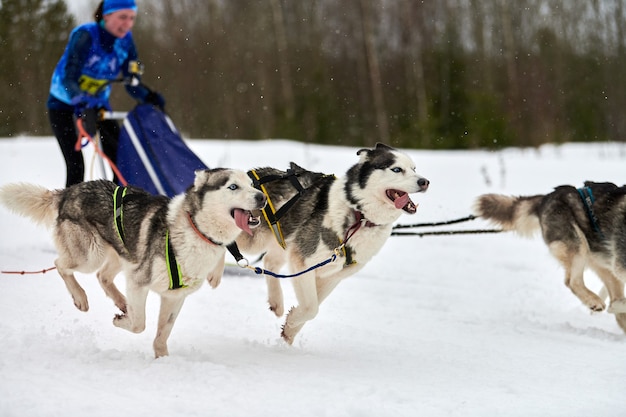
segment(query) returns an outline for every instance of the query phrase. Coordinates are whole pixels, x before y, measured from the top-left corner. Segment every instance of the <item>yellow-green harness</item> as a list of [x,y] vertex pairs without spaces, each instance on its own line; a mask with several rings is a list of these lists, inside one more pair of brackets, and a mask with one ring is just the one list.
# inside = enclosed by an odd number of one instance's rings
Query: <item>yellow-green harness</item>
[[[180,266],[176,260],[173,248],[169,238],[169,230],[166,230],[165,239],[165,257],[169,280],[169,289],[173,290],[186,287],[183,282],[183,275],[181,271]],[[123,187],[117,186],[113,194],[114,210],[114,222],[117,233],[124,246],[126,245],[123,218],[123,204],[127,191],[127,187]]]

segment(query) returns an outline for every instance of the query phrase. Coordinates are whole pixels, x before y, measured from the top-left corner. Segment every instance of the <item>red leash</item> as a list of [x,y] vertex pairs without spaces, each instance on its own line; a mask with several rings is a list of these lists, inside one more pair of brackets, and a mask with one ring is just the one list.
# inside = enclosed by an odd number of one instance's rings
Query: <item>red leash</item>
[[5,274],[14,274],[18,275],[33,274],[40,274],[38,273],[44,274],[49,271],[56,269],[56,267],[49,267],[51,268],[44,269],[40,271],[0,271],[0,273]]
[[[126,186],[127,182],[117,167],[102,151],[97,145],[84,127],[82,118],[78,118],[76,123],[79,133],[75,148],[76,151],[80,151],[82,139],[85,138],[94,145],[95,150],[110,166],[116,175],[122,185]],[[0,271],[0,273],[5,274],[25,275],[26,274],[45,274],[45,273],[56,269],[56,266],[38,271]]]
[[127,182],[113,161],[111,161],[97,145],[89,134],[86,130],[83,125],[83,120],[80,118],[78,118],[76,123],[79,133],[75,148],[76,151],[80,151],[82,139],[85,138],[94,145],[95,150],[103,160],[107,162],[116,175],[121,185],[125,186],[129,184]]

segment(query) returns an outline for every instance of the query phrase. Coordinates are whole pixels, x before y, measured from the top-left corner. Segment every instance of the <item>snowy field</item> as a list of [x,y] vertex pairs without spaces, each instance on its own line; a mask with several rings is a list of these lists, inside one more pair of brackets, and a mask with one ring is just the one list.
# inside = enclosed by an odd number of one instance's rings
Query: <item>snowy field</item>
[[[264,280],[249,271],[225,277],[215,291],[206,286],[187,299],[169,341],[170,356],[154,360],[152,347],[158,306],[156,297],[149,297],[147,330],[137,336],[111,325],[116,309],[91,274],[77,277],[89,296],[90,312],[78,312],[56,272],[34,275],[0,275],[0,417],[58,416],[133,417],[210,416],[246,417],[263,416],[329,417],[358,416],[586,416],[626,416],[626,337],[608,313],[590,314],[563,284],[563,272],[538,236],[531,240],[503,234],[431,237],[391,237],[378,255],[358,274],[341,283],[322,306],[318,317],[305,326],[291,347],[278,338],[282,322],[267,310]],[[544,146],[535,150],[508,149],[498,152],[477,151],[465,152],[410,151],[419,172],[431,181],[431,190],[412,199],[420,204],[416,215],[401,217],[401,224],[452,219],[469,215],[473,199],[481,193],[542,194],[561,184],[582,185],[583,180],[626,182],[626,144]],[[191,148],[211,167],[224,166],[245,169],[269,165],[285,169],[291,159],[309,169],[342,175],[356,160],[356,148],[309,145],[280,140],[254,141],[190,141]],[[53,137],[0,139],[0,182],[29,181],[57,189],[64,184],[64,163]],[[55,251],[48,232],[0,208],[0,270],[39,270],[53,266]],[[287,305],[294,301],[289,282],[284,282]],[[458,226],[465,228],[489,227],[478,220]],[[599,291],[599,281],[589,273],[588,286]],[[123,289],[123,275],[116,282]]]

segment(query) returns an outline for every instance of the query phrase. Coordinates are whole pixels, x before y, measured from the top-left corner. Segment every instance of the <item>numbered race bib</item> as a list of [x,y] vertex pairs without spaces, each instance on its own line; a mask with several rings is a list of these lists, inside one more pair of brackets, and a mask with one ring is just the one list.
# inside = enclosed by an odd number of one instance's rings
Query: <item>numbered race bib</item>
[[102,87],[109,81],[105,79],[97,79],[90,77],[86,75],[81,75],[78,82],[80,87],[82,91],[89,93],[87,94],[95,95],[100,92]]

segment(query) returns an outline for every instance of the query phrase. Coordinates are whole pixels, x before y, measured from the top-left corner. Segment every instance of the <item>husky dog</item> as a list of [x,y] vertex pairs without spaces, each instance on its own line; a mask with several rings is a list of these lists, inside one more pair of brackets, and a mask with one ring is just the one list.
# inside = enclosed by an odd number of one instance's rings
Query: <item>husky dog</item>
[[530,235],[539,228],[551,254],[565,267],[565,284],[591,311],[602,311],[606,307],[603,299],[587,288],[584,283],[583,274],[586,267],[591,268],[600,278],[608,292],[610,304],[607,312],[615,314],[619,324],[626,333],[626,301],[624,297],[624,287],[626,280],[626,186],[619,187],[611,183],[597,183],[588,181],[583,188],[578,189],[572,186],[559,186],[551,193],[544,195],[514,197],[496,194],[486,194],[478,197],[475,204],[475,213],[507,230],[513,230],[523,235]]
[[[244,252],[253,253],[266,252],[263,259],[266,270],[278,272],[286,262],[290,271],[296,274],[320,264],[336,253],[340,254],[335,261],[292,278],[298,305],[292,308],[288,314],[280,336],[290,345],[305,323],[317,315],[320,303],[328,296],[341,280],[359,271],[380,249],[390,235],[393,223],[402,213],[415,214],[416,206],[409,197],[410,193],[426,191],[430,182],[416,173],[414,162],[405,154],[383,144],[378,144],[372,149],[362,149],[357,152],[360,161],[352,166],[342,178],[309,171],[292,164],[291,168],[302,187],[294,187],[293,176],[273,168],[260,168],[252,171],[261,179],[268,176],[277,180],[264,182],[263,187],[268,197],[268,208],[271,204],[278,211],[286,205],[291,204],[279,220],[281,236],[275,238],[273,230],[266,222],[254,230],[252,235],[240,234],[236,241],[238,245]],[[279,318],[284,314],[283,295],[279,279],[267,275],[268,297],[270,308]],[[292,204],[292,198],[296,193],[300,197]]]
[[[62,190],[49,190],[41,186],[19,183],[6,185],[0,188],[0,201],[12,211],[52,228],[56,248],[59,255],[55,262],[56,267],[79,310],[87,311],[89,307],[86,293],[75,279],[74,272],[89,273],[97,271],[97,277],[106,294],[123,313],[115,316],[112,324],[135,333],[145,330],[145,308],[148,291],[153,290],[161,296],[157,335],[153,344],[156,357],[168,355],[167,340],[186,296],[200,288],[205,278],[214,289],[220,282],[224,266],[225,245],[231,243],[242,230],[248,233],[260,223],[259,218],[251,215],[251,211],[263,208],[267,198],[251,185],[249,177],[242,171],[216,169],[197,171],[193,185],[184,193],[171,199],[161,196],[154,196],[136,187],[118,187],[112,182],[101,180],[81,183]],[[113,283],[114,277],[123,270],[127,281],[126,299]]]

